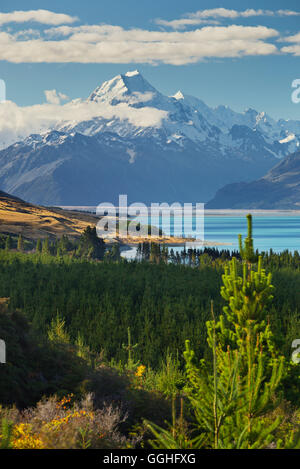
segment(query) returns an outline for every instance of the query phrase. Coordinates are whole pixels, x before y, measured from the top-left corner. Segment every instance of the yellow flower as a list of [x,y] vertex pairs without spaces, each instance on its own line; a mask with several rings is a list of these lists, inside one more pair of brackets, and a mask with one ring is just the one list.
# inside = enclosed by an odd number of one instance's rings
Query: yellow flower
[[146,370],[146,366],[142,365],[140,365],[137,369],[136,373],[134,374],[138,377],[142,377]]
[[33,433],[31,425],[26,423],[21,423],[14,426],[13,433],[14,438],[13,441],[13,449],[43,449],[44,447],[42,440]]

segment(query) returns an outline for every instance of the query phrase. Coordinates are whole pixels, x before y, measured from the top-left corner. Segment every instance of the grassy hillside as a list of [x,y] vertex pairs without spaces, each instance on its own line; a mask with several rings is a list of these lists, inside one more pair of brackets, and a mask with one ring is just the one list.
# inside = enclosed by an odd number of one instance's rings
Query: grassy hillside
[[75,238],[80,236],[87,226],[94,226],[99,218],[91,214],[62,210],[58,208],[49,208],[33,205],[25,202],[20,199],[0,191],[0,233],[21,234],[26,238],[35,240],[39,239],[58,237],[65,235],[71,238]]

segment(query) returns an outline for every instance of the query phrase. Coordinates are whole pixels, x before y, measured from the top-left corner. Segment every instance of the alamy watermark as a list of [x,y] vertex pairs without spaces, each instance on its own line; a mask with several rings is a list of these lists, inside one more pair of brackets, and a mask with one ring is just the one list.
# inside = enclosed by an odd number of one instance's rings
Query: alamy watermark
[[4,80],[0,79],[0,103],[5,102],[6,100],[6,85]]
[[6,363],[6,345],[4,340],[0,339],[0,363]]
[[292,354],[292,355],[291,359],[293,363],[300,363],[300,339],[294,339],[292,343],[292,348],[295,349]]
[[294,79],[292,83],[292,88],[294,88],[296,89],[292,92],[291,97],[292,102],[296,104],[300,103],[300,79]]
[[107,202],[99,204],[96,210],[96,214],[101,217],[96,227],[98,236],[104,238],[111,237],[132,238],[145,238],[154,241],[158,238],[170,238],[174,236],[181,239],[186,244],[193,245],[191,244],[203,245],[204,239],[204,203],[183,203],[175,202],[171,204],[165,203],[151,203],[148,207],[146,204],[136,202],[128,205],[128,199],[127,195],[119,195],[119,202],[118,206]]

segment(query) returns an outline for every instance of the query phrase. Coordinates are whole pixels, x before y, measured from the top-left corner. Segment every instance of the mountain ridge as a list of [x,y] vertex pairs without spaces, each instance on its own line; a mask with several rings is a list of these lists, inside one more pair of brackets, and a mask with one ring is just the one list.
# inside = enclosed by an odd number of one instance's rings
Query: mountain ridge
[[267,115],[251,109],[239,114],[224,105],[212,109],[199,99],[179,92],[169,98],[155,89],[136,69],[108,80],[94,90],[86,100],[75,100],[59,108],[71,110],[73,119],[61,119],[53,128],[34,134],[0,151],[0,186],[6,191],[31,202],[47,205],[96,205],[102,202],[116,202],[120,193],[128,194],[129,200],[147,203],[156,202],[204,202],[210,199],[224,184],[260,178],[278,162],[278,158],[284,157],[298,147],[300,139],[300,121],[275,121]]
[[245,182],[226,185],[217,192],[214,198],[206,204],[206,208],[215,209],[213,208],[224,209],[272,209],[299,210],[300,206],[300,150],[286,157],[282,160],[264,176],[258,180],[247,183]]

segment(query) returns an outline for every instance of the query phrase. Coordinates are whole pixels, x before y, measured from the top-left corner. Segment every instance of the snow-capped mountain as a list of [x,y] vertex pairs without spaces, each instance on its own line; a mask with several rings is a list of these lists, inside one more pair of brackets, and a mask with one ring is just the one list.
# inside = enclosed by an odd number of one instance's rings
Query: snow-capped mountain
[[274,120],[265,114],[249,109],[242,113],[238,113],[225,106],[210,108],[200,99],[177,92],[174,96],[168,97],[159,92],[137,70],[113,78],[95,89],[87,99],[78,99],[57,107],[57,119],[47,130],[34,134],[0,151],[0,188],[35,203],[70,205],[95,205],[101,202],[117,201],[118,194],[127,193],[130,201],[151,202],[204,202],[213,196],[217,189],[228,183],[259,178],[277,163],[278,159],[296,150],[300,140],[300,121]]
[[[86,101],[80,101],[80,105],[85,104],[99,105],[99,116],[95,116],[91,119],[58,124],[55,129],[63,131],[75,131],[87,135],[94,135],[104,130],[115,131],[122,136],[130,135],[141,136],[154,132],[162,137],[162,143],[166,145],[175,142],[181,147],[183,139],[189,139],[195,143],[212,142],[218,145],[223,154],[243,146],[244,130],[240,129],[241,136],[237,131],[241,127],[246,127],[253,131],[247,134],[248,138],[256,139],[256,132],[265,140],[265,151],[276,157],[280,158],[294,151],[298,148],[300,140],[300,121],[275,120],[263,112],[259,113],[251,108],[242,113],[235,112],[225,105],[212,109],[201,100],[178,91],[174,96],[168,97],[157,91],[137,70],[115,77],[96,88]],[[106,118],[101,115],[101,110],[105,105],[116,110],[113,117]],[[142,118],[140,124],[138,114],[135,110],[147,111],[140,113],[141,117],[147,113],[149,117],[149,122]],[[132,114],[131,118],[126,115],[131,108]],[[236,128],[233,136],[232,127]]]

